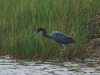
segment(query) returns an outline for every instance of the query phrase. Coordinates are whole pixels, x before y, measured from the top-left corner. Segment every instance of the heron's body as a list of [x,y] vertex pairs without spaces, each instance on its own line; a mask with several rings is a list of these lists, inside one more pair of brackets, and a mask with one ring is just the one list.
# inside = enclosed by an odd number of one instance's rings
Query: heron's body
[[73,43],[73,39],[71,38],[66,34],[62,32],[58,31],[54,31],[50,34],[49,35],[53,37],[53,38],[56,42],[64,44],[67,43]]
[[[41,27],[39,27],[39,29],[38,27],[32,37],[37,33],[40,31],[42,31],[42,35],[48,38],[54,39],[56,42],[60,43],[60,47],[61,47],[61,43],[62,45],[65,44],[72,43],[76,43],[73,39],[66,34],[62,32],[58,31],[53,31],[52,33],[48,34],[47,34],[45,29]],[[64,45],[64,47],[65,47],[65,46]],[[60,50],[61,50],[62,49],[60,49]]]

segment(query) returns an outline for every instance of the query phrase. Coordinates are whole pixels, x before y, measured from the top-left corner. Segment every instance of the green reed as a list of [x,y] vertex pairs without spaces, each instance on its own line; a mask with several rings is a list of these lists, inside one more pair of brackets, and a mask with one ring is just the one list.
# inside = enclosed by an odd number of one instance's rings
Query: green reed
[[[60,49],[60,45],[53,40],[51,39],[49,39],[43,36],[41,32],[36,35],[32,40],[31,37],[35,31],[37,27],[44,27],[49,35],[52,31],[59,31],[63,32],[67,34],[75,40],[76,42],[77,43],[73,44],[64,45],[68,48],[63,52],[62,56],[64,55],[65,59],[66,58],[70,57],[71,52],[69,51],[72,50],[72,55],[74,54],[75,57],[82,57],[82,56],[84,53],[84,48],[87,41],[87,37],[86,39],[87,34],[89,34],[90,30],[90,28],[92,32],[91,25],[91,20],[95,17],[97,12],[99,9],[100,5],[100,1],[96,0],[83,0],[85,1],[79,0],[65,0],[67,1],[61,0],[19,0],[21,1],[16,0],[12,1],[13,0],[6,0],[4,1],[2,0],[0,6],[1,11],[0,12],[0,34],[1,34],[0,39],[0,44],[2,45],[0,51],[3,53],[0,53],[1,54],[10,54],[16,57],[24,57],[39,58],[43,58],[47,59],[50,58],[55,59],[57,58],[59,54],[59,53],[55,51]],[[95,30],[97,30],[98,26],[97,26]],[[80,53],[83,53],[81,56]],[[94,20],[94,24],[96,24]]]

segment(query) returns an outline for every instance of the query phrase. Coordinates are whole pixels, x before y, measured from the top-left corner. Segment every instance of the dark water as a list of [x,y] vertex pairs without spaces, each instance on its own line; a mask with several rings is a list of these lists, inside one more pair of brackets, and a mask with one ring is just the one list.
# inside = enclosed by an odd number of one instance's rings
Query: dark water
[[85,60],[85,62],[84,63],[80,62],[74,62],[76,61],[69,62],[57,63],[53,61],[48,62],[48,61],[43,62],[41,61],[24,60],[17,59],[13,59],[8,55],[6,56],[0,56],[0,75],[100,75],[100,66],[99,59],[94,59],[96,60],[89,59]]

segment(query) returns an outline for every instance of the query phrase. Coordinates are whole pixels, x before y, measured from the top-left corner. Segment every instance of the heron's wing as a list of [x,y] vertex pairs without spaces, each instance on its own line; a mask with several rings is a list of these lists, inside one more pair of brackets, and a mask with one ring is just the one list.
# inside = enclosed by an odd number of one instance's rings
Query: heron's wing
[[59,35],[60,39],[62,37],[70,37],[68,35],[62,32],[58,31],[53,31],[50,35],[54,37],[58,37]]
[[50,35],[51,37],[52,35],[52,37],[55,41],[59,43],[64,43],[62,44],[67,43],[75,43],[75,41],[70,37],[66,34],[62,32],[58,31],[53,31]]

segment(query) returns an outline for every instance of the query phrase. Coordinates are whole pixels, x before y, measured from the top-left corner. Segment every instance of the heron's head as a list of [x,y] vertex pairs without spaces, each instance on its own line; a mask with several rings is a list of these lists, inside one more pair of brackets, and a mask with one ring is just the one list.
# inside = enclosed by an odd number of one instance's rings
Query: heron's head
[[34,35],[37,35],[35,34],[41,31],[43,32],[45,29],[41,27],[40,27],[38,28],[37,28],[35,32],[31,38],[32,39]]

